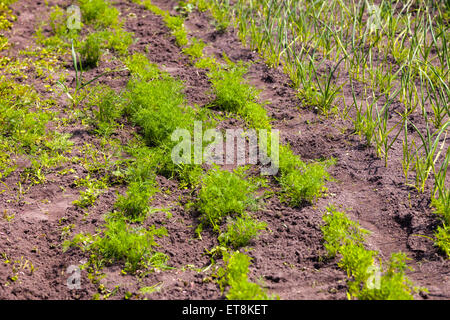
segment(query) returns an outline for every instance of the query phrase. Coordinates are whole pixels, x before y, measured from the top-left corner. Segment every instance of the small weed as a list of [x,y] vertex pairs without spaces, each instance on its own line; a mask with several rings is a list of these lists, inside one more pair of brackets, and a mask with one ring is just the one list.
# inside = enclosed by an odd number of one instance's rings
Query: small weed
[[115,8],[110,5],[107,1],[101,0],[80,0],[79,3],[83,19],[86,23],[95,25],[98,29],[117,26],[118,22],[119,11]]
[[86,208],[93,205],[100,194],[104,192],[105,189],[107,189],[107,184],[103,181],[93,179],[88,175],[86,178],[75,181],[75,185],[85,187],[85,191],[80,191],[80,199],[73,201],[73,204],[81,208]]

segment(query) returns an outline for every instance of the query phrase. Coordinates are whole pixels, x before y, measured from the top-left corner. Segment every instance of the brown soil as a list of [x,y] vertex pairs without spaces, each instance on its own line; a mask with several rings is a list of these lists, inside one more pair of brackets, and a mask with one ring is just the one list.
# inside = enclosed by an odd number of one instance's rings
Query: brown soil
[[[255,52],[243,47],[234,32],[217,33],[211,25],[208,14],[193,12],[185,23],[190,33],[208,43],[207,52],[220,58],[224,51],[232,61],[241,60],[252,63],[247,76],[251,84],[262,90],[261,100],[270,102],[266,107],[270,116],[274,118],[273,126],[280,130],[283,142],[289,142],[295,153],[308,160],[313,159],[335,157],[338,163],[330,170],[336,181],[328,183],[329,193],[314,206],[290,208],[274,197],[267,199],[265,207],[256,213],[257,218],[268,223],[270,231],[251,244],[249,254],[253,259],[250,278],[255,281],[261,277],[270,293],[276,293],[283,299],[346,299],[346,274],[338,268],[336,262],[319,259],[325,253],[322,243],[321,216],[329,202],[346,209],[350,216],[372,232],[368,240],[368,247],[379,251],[383,259],[388,259],[390,254],[400,250],[406,252],[411,259],[410,265],[416,270],[408,273],[409,278],[418,286],[428,287],[430,293],[416,298],[450,299],[449,262],[437,250],[431,241],[417,235],[432,236],[438,221],[429,208],[429,197],[405,186],[400,164],[401,146],[395,145],[387,169],[382,160],[376,157],[372,149],[365,148],[359,138],[347,130],[348,123],[341,120],[320,117],[313,110],[301,105],[287,77],[281,70],[268,68]],[[82,231],[93,232],[103,224],[105,213],[112,210],[117,193],[124,193],[127,186],[115,185],[102,194],[87,214],[71,203],[78,198],[79,190],[73,183],[75,176],[83,177],[88,173],[81,166],[73,165],[74,173],[62,176],[53,171],[47,174],[47,183],[31,187],[22,198],[16,200],[21,171],[30,165],[27,160],[17,160],[20,169],[3,181],[11,190],[0,194],[0,211],[16,215],[12,221],[0,220],[0,253],[5,253],[10,261],[31,260],[36,270],[32,273],[22,268],[16,281],[11,281],[12,265],[0,263],[0,299],[91,299],[99,287],[88,280],[86,272],[82,270],[82,290],[67,289],[67,268],[86,260],[87,256],[74,248],[63,253],[61,247],[64,238],[60,233],[64,226],[75,225],[72,235]],[[176,182],[158,176],[161,189],[172,191],[156,194],[153,207],[171,207],[172,218],[167,218],[165,212],[156,212],[144,223],[167,227],[169,236],[158,240],[161,251],[169,255],[173,270],[151,273],[139,280],[134,276],[121,274],[121,264],[104,268],[105,277],[101,282],[110,290],[120,284],[119,292],[110,299],[122,299],[127,291],[136,294],[141,287],[161,284],[161,290],[146,296],[151,299],[223,299],[217,284],[208,281],[209,272],[200,273],[192,269],[208,267],[210,260],[204,252],[217,244],[217,236],[206,230],[201,241],[195,238],[196,217],[184,209],[178,199],[189,199],[189,192],[179,189]],[[114,1],[125,21],[125,30],[134,32],[137,42],[131,46],[130,51],[145,53],[150,60],[160,65],[168,72],[185,83],[187,102],[203,107],[214,98],[207,93],[210,87],[205,72],[194,68],[187,57],[183,55],[161,18],[139,6],[124,0]],[[31,50],[36,46],[32,37],[38,21],[48,14],[43,2],[19,1],[12,6],[18,19],[7,36],[14,45],[7,53],[12,57],[17,56],[20,49],[27,48]],[[99,139],[77,119],[65,131],[71,133],[75,150],[86,142],[99,146]],[[102,82],[118,90],[124,87],[128,79],[127,71],[116,75],[102,78]],[[109,55],[105,55],[98,68],[87,72],[86,79],[92,78],[106,67],[113,68],[119,63]],[[125,144],[136,130],[124,121],[124,127],[116,134]],[[42,95],[48,95],[42,84],[42,79],[31,77],[26,81]],[[177,1],[154,0],[155,4],[171,11]],[[243,123],[231,120],[222,127],[238,127]],[[71,1],[49,1],[49,5],[58,4],[64,7]],[[70,65],[70,56],[61,57],[63,65]],[[73,70],[68,70],[70,77],[74,76]],[[63,106],[65,100],[61,97],[59,101]]]

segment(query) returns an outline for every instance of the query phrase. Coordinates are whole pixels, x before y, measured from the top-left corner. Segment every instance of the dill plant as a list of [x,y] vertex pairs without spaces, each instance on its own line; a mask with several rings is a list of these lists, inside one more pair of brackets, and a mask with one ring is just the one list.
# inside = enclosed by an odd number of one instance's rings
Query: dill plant
[[195,205],[197,210],[202,214],[200,218],[201,225],[209,225],[217,232],[221,231],[219,226],[224,217],[232,215],[242,215],[248,207],[255,203],[255,199],[252,193],[256,190],[257,186],[250,181],[244,178],[244,173],[242,169],[231,172],[219,169],[217,167],[210,170],[202,180],[200,189],[198,195],[198,199]]
[[231,253],[225,252],[224,257],[225,267],[219,268],[215,275],[223,293],[228,286],[228,290],[225,297],[229,300],[263,300],[276,299],[279,297],[273,296],[268,296],[267,292],[262,287],[255,283],[248,280],[249,267],[251,263],[251,257],[248,256],[238,251]]
[[133,227],[128,225],[123,219],[117,218],[107,218],[104,230],[99,234],[82,233],[75,235],[73,239],[64,243],[63,247],[65,251],[70,247],[78,247],[83,251],[92,253],[100,265],[108,264],[112,264],[116,262],[123,262],[125,266],[124,270],[133,273],[140,269],[153,268],[166,269],[168,258],[165,254],[155,251],[154,248],[158,246],[155,237],[167,236],[167,230],[164,228],[156,228],[152,226],[147,229],[143,227]]

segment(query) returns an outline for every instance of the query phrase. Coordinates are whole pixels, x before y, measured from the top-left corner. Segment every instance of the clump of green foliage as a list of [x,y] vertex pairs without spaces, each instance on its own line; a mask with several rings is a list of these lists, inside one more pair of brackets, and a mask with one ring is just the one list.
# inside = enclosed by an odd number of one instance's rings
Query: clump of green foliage
[[212,226],[215,231],[220,231],[219,225],[224,217],[232,215],[241,215],[256,201],[253,192],[257,190],[257,185],[244,177],[244,170],[241,168],[232,172],[221,170],[216,167],[210,170],[201,182],[201,188],[198,194],[198,199],[196,203],[196,208],[202,215],[200,219],[201,226],[206,225]]
[[332,206],[327,207],[327,213],[322,217],[325,224],[322,228],[322,232],[324,233],[325,247],[330,258],[334,258],[338,253],[342,245],[355,244],[362,245],[365,240],[364,236],[370,233],[368,230],[362,229],[358,223],[347,218],[346,214],[344,212],[338,211]]
[[288,202],[292,206],[299,206],[306,201],[307,202],[313,202],[323,194],[326,189],[325,185],[326,181],[330,179],[330,176],[326,169],[334,161],[307,163],[303,162],[298,156],[294,155],[291,149],[286,146],[280,146],[279,153],[279,176],[276,178],[279,182],[282,188],[282,201]]
[[125,63],[131,74],[135,82],[136,81],[141,81],[148,82],[148,81],[160,79],[161,75],[157,65],[150,63],[148,59],[144,54],[136,53],[126,58]]
[[128,48],[133,41],[132,33],[124,31],[118,17],[120,12],[104,0],[83,0],[80,4],[81,14],[85,25],[90,25],[95,27],[96,31],[91,33],[82,41],[79,40],[79,30],[75,29],[69,29],[66,22],[68,17],[65,11],[58,6],[54,6],[50,15],[49,22],[53,36],[47,38],[43,33],[41,25],[37,31],[36,35],[38,42],[53,50],[58,50],[70,48],[70,44],[73,40],[77,49],[81,53],[83,67],[88,68],[96,67],[103,50],[110,49],[123,56],[128,54]]
[[206,69],[212,71],[217,69],[220,65],[214,57],[204,56],[196,60],[194,66],[197,68],[202,69]]
[[[0,30],[6,30],[12,27],[12,21],[13,21],[17,18],[12,14],[12,10],[9,7],[9,5],[16,1],[14,0],[4,0],[0,2]],[[6,37],[2,34],[0,34],[0,51],[6,49],[9,45],[7,37]]]
[[186,47],[182,49],[182,52],[190,56],[192,61],[195,61],[203,56],[203,49],[206,45],[203,41],[194,37],[192,38],[191,39],[190,44]]
[[80,191],[80,199],[73,201],[73,204],[79,207],[84,208],[91,206],[95,203],[96,200],[103,191],[109,187],[106,182],[102,180],[92,179],[89,174],[87,177],[82,179],[78,179],[74,184],[78,187],[82,187],[86,188],[82,191]]
[[158,146],[166,142],[175,129],[185,127],[191,117],[187,114],[187,110],[183,110],[184,98],[182,91],[182,85],[180,82],[168,77],[162,77],[159,79],[151,82],[139,81],[130,82],[128,95],[130,103],[127,110],[130,115],[133,122],[141,127],[144,135],[149,145],[154,146]]
[[51,114],[38,109],[35,110],[33,102],[39,99],[35,91],[28,87],[2,77],[0,84],[0,133],[3,139],[7,139],[12,142],[18,149],[28,153],[38,151],[41,144],[44,140],[46,136],[46,123],[51,119]]
[[238,64],[234,64],[213,71],[208,74],[216,97],[213,103],[214,106],[220,110],[226,111],[234,113],[239,113],[245,106],[248,101],[255,101],[258,97],[258,91],[248,84],[243,78],[247,71],[247,68],[242,62]]
[[82,17],[87,24],[93,24],[97,28],[102,28],[113,27],[118,25],[118,21],[119,11],[115,8],[110,5],[107,1],[103,0],[79,0],[80,10],[81,8]]
[[224,262],[226,263],[226,267],[219,269],[215,275],[218,279],[219,284],[222,292],[224,292],[225,288],[230,287],[225,297],[229,300],[263,300],[276,299],[276,296],[269,297],[264,289],[257,284],[249,281],[248,279],[248,275],[251,257],[237,251],[230,254],[225,251],[224,258]]
[[127,113],[131,118],[133,122],[141,127],[145,138],[147,142],[150,146],[159,146],[165,143],[171,145],[170,136],[175,129],[183,128],[192,121],[192,115],[187,108],[183,108],[185,101],[182,91],[182,83],[165,74],[159,72],[154,65],[150,64],[146,58],[141,55],[136,55],[129,59],[127,64],[135,77],[129,82],[127,95],[129,103],[126,109]]
[[142,227],[131,227],[122,219],[106,219],[105,229],[97,234],[93,235],[86,233],[77,234],[72,240],[64,243],[64,251],[71,247],[78,247],[84,252],[90,252],[97,260],[97,265],[111,264],[115,262],[122,262],[125,266],[124,270],[128,272],[135,272],[139,269],[155,268],[156,269],[166,269],[168,258],[165,254],[155,251],[154,247],[158,246],[155,237],[167,236],[167,230],[164,228],[156,228],[153,226],[147,229]]
[[133,2],[146,6],[144,7],[149,10],[155,14],[162,17],[167,27],[171,30],[173,35],[175,36],[176,42],[180,47],[182,47],[188,44],[187,33],[186,29],[184,27],[184,20],[183,16],[173,16],[167,11],[162,10],[157,6],[152,4],[150,0],[133,0]]
[[127,192],[125,196],[120,195],[117,200],[115,206],[117,208],[123,213],[123,215],[132,221],[142,221],[142,220],[150,210],[149,202],[151,197],[158,191],[154,180],[146,180],[144,181],[134,181],[129,184]]
[[261,222],[253,218],[249,214],[245,214],[234,219],[230,219],[226,231],[219,236],[219,242],[224,246],[230,246],[236,249],[246,246],[250,241],[258,236],[262,231],[266,230],[267,226],[266,222]]
[[398,252],[392,254],[385,270],[380,270],[382,274],[375,286],[369,286],[366,284],[359,292],[358,290],[357,298],[361,300],[412,300],[413,298],[412,294],[416,289],[412,287],[412,282],[406,277],[405,272],[407,270],[413,270],[407,266],[406,261],[410,260],[405,253]]
[[81,61],[83,68],[92,68],[97,66],[101,55],[101,47],[100,40],[97,33],[90,33],[87,37],[82,44],[80,49]]
[[450,256],[450,196],[450,192],[447,188],[443,188],[444,190],[440,192],[439,198],[432,197],[432,204],[434,208],[434,212],[442,219],[443,225],[438,227],[435,234],[435,245],[441,249],[449,258]]
[[212,103],[212,106],[220,110],[241,115],[251,127],[268,129],[270,126],[270,120],[265,109],[256,101],[259,99],[259,92],[248,83],[243,77],[247,72],[247,67],[241,62],[235,64],[225,57],[228,63],[225,67],[216,66],[208,73],[212,86],[215,99]]
[[435,240],[435,245],[439,247],[447,256],[448,257],[450,257],[450,228],[448,225],[444,224],[443,226],[439,226],[435,234],[436,239]]
[[133,33],[125,31],[121,28],[115,28],[107,30],[96,32],[99,36],[103,49],[111,49],[117,54],[121,56],[128,56],[128,48],[133,42]]
[[377,299],[384,300],[391,299],[398,300],[400,299],[405,300],[413,299],[413,292],[417,291],[405,274],[405,272],[408,268],[405,262],[408,259],[405,253],[393,253],[386,269],[382,266],[377,266],[375,259],[379,253],[374,251],[365,249],[364,244],[365,238],[363,236],[369,232],[361,228],[358,223],[348,219],[345,213],[338,211],[332,206],[328,206],[326,214],[322,217],[325,224],[321,229],[324,235],[325,245],[329,257],[341,256],[338,265],[345,270],[352,279],[348,285],[348,290],[349,298],[354,297],[360,299]]
[[182,90],[182,83],[162,72],[144,56],[140,54],[135,54],[126,60],[126,64],[132,75],[125,94],[128,102],[125,109],[126,113],[134,123],[140,126],[147,145],[152,148],[151,157],[154,171],[169,178],[178,177],[185,184],[192,185],[197,183],[202,173],[201,166],[194,164],[175,164],[171,159],[172,148],[177,143],[171,140],[172,133],[177,129],[186,129],[192,132],[196,114],[192,108],[187,107]]

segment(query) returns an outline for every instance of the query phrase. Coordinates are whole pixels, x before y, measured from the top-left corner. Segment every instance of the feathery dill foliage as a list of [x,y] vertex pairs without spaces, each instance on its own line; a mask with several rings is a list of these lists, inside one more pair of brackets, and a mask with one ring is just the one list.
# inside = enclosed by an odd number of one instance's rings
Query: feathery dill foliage
[[142,221],[146,216],[150,209],[150,202],[151,198],[158,190],[155,180],[148,180],[144,181],[134,181],[129,184],[128,189],[125,196],[119,195],[114,207],[122,211],[123,215],[132,221]]
[[129,82],[125,93],[128,103],[125,109],[126,113],[135,124],[142,128],[142,133],[148,146],[152,147],[150,159],[152,159],[153,171],[169,178],[178,177],[182,185],[195,185],[199,180],[202,173],[201,165],[193,164],[175,164],[171,159],[172,148],[178,143],[171,140],[172,133],[177,129],[186,129],[192,132],[195,119],[202,116],[195,113],[194,109],[187,106],[183,93],[182,83],[174,79],[169,75],[160,71],[156,65],[150,63],[146,57],[141,54],[135,54],[126,60],[126,64],[132,74],[132,78]]
[[145,8],[153,13],[162,17],[167,27],[172,31],[172,35],[174,35],[176,39],[176,43],[181,47],[182,47],[188,44],[187,33],[186,29],[184,27],[184,18],[181,16],[171,16],[169,12],[161,9],[157,6],[152,4],[150,0],[131,0],[134,2],[141,5],[145,6]]
[[90,33],[87,37],[82,43],[80,49],[81,61],[83,68],[92,68],[96,67],[101,56],[101,41],[97,33]]
[[82,233],[78,234],[70,241],[64,243],[64,251],[71,247],[79,247],[82,251],[94,254],[100,266],[117,262],[123,262],[125,266],[124,270],[128,272],[134,272],[139,269],[154,268],[163,269],[168,268],[166,264],[168,258],[165,254],[155,251],[154,247],[158,246],[155,240],[155,237],[167,236],[167,230],[164,228],[156,228],[152,226],[147,229],[143,227],[133,227],[127,224],[123,219],[118,218],[110,219],[106,219],[105,229],[98,234],[92,235],[88,233]]
[[28,87],[6,79],[2,77],[0,84],[0,141],[5,140],[11,141],[20,150],[26,151],[27,153],[39,150],[40,142],[43,142],[46,135],[46,123],[51,119],[51,114],[38,110],[32,111],[34,106],[33,101],[39,99],[36,92]]
[[159,191],[157,185],[155,178],[156,177],[155,170],[155,161],[153,158],[152,151],[146,147],[139,147],[130,148],[129,152],[135,159],[127,168],[125,175],[129,186],[125,195],[119,195],[115,204],[115,208],[129,220],[133,222],[142,222],[148,214],[150,207],[151,197]]
[[[176,129],[183,128],[190,124],[192,117],[188,108],[184,108],[185,104],[185,100],[182,91],[182,83],[163,73],[156,73],[156,68],[149,63],[144,63],[143,57],[137,56],[129,60],[130,70],[139,70],[135,78],[129,82],[127,95],[129,102],[126,110],[134,124],[138,125],[142,128],[144,137],[150,146],[159,146],[165,143],[170,143],[170,136]],[[143,79],[151,79],[153,77],[154,81],[146,81]]]
[[190,44],[186,47],[182,49],[182,52],[190,56],[192,61],[195,61],[203,56],[203,48],[204,48],[206,44],[200,39],[200,40],[194,37],[193,37]]
[[241,115],[251,127],[258,128],[270,128],[270,120],[265,109],[258,103],[259,92],[246,81],[243,77],[247,72],[247,67],[241,62],[234,64],[225,57],[228,61],[227,66],[223,67],[218,66],[210,71],[208,75],[213,88],[213,92],[216,97],[211,105],[217,109]]
[[120,118],[123,115],[124,101],[123,97],[117,94],[114,90],[107,86],[103,85],[98,85],[93,87],[87,102],[87,107],[89,107],[92,114],[92,123],[96,128],[98,133],[104,136],[109,136],[117,125],[116,120]]
[[224,257],[225,267],[218,270],[215,276],[217,278],[222,292],[224,292],[225,288],[229,287],[226,296],[227,300],[263,300],[276,299],[279,297],[273,296],[269,297],[264,289],[257,284],[249,281],[248,278],[249,267],[251,262],[251,257],[237,251],[231,254],[225,252]]
[[[434,208],[434,212],[440,217],[443,222],[443,225],[438,227],[435,234],[435,245],[441,249],[449,258],[450,256],[450,190],[444,186],[439,189],[439,198],[432,197],[432,204]],[[445,179],[442,179],[441,185],[445,183]],[[448,156],[446,160],[448,162]]]
[[348,284],[349,297],[354,297],[360,299],[371,299],[382,300],[395,299],[408,300],[413,299],[413,293],[419,289],[413,287],[411,281],[406,277],[405,272],[409,268],[406,264],[407,258],[406,254],[400,252],[392,254],[387,266],[383,265],[377,266],[376,259],[379,254],[375,251],[365,249],[364,244],[364,235],[369,233],[367,230],[362,229],[358,223],[348,219],[345,213],[337,211],[335,207],[329,206],[326,214],[322,217],[325,224],[321,229],[324,235],[325,244],[324,245],[330,258],[340,255],[341,259],[338,263],[339,267],[343,268],[352,279]]
[[79,0],[80,7],[84,21],[88,24],[93,24],[97,28],[104,28],[116,26],[118,25],[118,21],[119,11],[115,8],[110,5],[107,1],[101,0]]
[[120,55],[124,55],[128,54],[128,47],[133,42],[132,33],[123,30],[122,25],[119,19],[119,12],[106,1],[102,0],[80,0],[80,7],[83,24],[95,27],[95,31],[91,33],[84,39],[80,39],[79,30],[67,28],[67,13],[60,7],[54,6],[50,14],[49,23],[52,30],[53,36],[48,37],[43,34],[41,25],[36,32],[37,42],[44,45],[48,48],[54,50],[69,49],[73,39],[76,49],[80,52],[82,65],[83,68],[91,68],[96,67],[104,49],[109,49]]
[[239,216],[234,219],[230,219],[225,232],[222,233],[218,238],[220,243],[225,246],[230,246],[235,249],[246,246],[251,240],[255,238],[263,231],[267,229],[267,223],[258,221],[253,218],[248,214],[244,214],[241,216]]
[[276,177],[282,188],[281,200],[287,202],[292,206],[300,206],[304,201],[313,202],[323,194],[326,189],[325,185],[326,181],[330,179],[330,176],[326,169],[330,165],[334,163],[333,158],[327,162],[321,162],[305,163],[298,156],[294,155],[291,149],[287,146],[280,146],[279,153],[279,170],[280,174]]
[[233,172],[222,170],[216,167],[208,172],[201,182],[201,188],[198,194],[198,199],[196,203],[196,209],[203,215],[200,217],[201,225],[207,225],[212,226],[215,231],[220,231],[219,225],[224,217],[231,215],[242,215],[252,205],[256,202],[253,193],[259,187],[248,179],[244,177],[245,172],[243,168],[237,169]]

